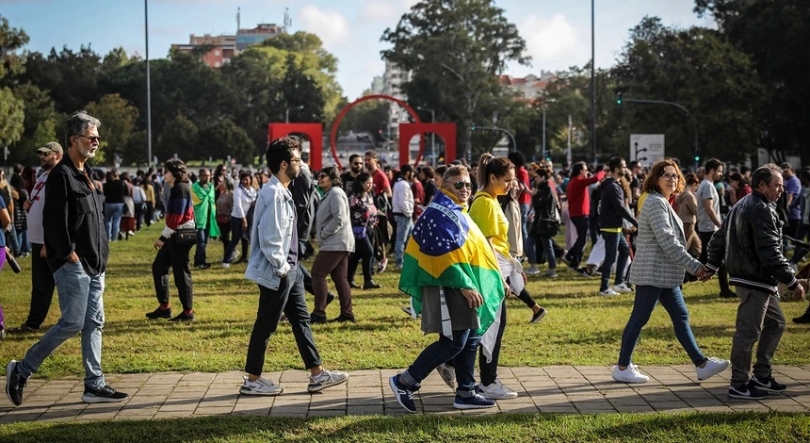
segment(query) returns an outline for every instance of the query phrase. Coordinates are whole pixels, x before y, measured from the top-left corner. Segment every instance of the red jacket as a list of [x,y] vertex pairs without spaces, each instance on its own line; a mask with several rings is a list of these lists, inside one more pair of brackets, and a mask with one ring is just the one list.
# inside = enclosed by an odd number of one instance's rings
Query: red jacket
[[588,216],[590,211],[590,197],[587,188],[590,185],[598,182],[605,176],[605,171],[600,171],[596,174],[588,178],[584,178],[580,176],[571,178],[568,184],[566,191],[568,202],[569,217],[574,218],[572,217]]

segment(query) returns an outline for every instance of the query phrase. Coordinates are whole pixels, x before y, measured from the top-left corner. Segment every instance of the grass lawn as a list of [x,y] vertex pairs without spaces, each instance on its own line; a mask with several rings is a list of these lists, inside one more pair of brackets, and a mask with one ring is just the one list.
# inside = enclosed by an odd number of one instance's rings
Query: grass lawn
[[[156,307],[150,266],[154,253],[153,244],[163,226],[159,224],[144,229],[128,241],[112,242],[105,297],[104,370],[110,373],[173,371],[198,371],[209,372],[242,369],[257,306],[258,288],[243,278],[244,263],[226,270],[216,265],[205,271],[193,270],[195,311],[198,320],[192,324],[174,324],[163,321],[147,321],[143,315]],[[632,308],[633,295],[610,298],[598,297],[598,279],[583,279],[562,265],[557,280],[531,278],[529,290],[550,313],[541,324],[528,324],[531,311],[514,296],[508,301],[509,317],[500,364],[507,366],[536,366],[560,364],[609,365],[616,361],[622,332]],[[396,289],[399,274],[390,270],[376,278],[384,289],[367,291],[355,290],[353,296],[357,324],[314,325],[315,337],[326,365],[347,370],[406,367],[434,336],[423,336],[418,324],[399,309],[408,302],[405,295]],[[685,292],[697,341],[706,355],[728,358],[734,326],[737,301],[720,299],[717,281],[686,284]],[[659,307],[643,332],[633,360],[640,365],[685,363],[689,360],[675,338],[667,313]],[[4,306],[7,328],[19,325],[27,315],[30,296],[30,259],[21,259],[24,272],[15,275],[7,269],[0,273],[0,302]],[[289,326],[284,322],[270,341],[265,371],[302,367]],[[810,328],[789,323],[774,362],[778,364],[804,364],[810,362],[807,346]],[[80,340],[69,340],[42,365],[39,377],[81,375]],[[0,347],[0,362],[21,357],[41,334],[9,335]],[[788,318],[802,314],[807,303],[784,302],[783,306]],[[222,255],[221,243],[209,243],[209,261],[217,261]],[[52,325],[59,317],[56,297],[45,326]],[[328,309],[329,318],[338,316],[337,302]],[[173,287],[172,302],[176,310],[181,308]]]

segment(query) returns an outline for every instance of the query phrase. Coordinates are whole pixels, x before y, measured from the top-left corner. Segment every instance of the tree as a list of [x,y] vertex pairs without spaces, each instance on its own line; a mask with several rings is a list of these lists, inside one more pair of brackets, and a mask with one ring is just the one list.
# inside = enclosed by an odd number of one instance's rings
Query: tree
[[750,58],[732,45],[717,31],[695,27],[685,30],[663,27],[658,18],[647,17],[632,31],[631,38],[612,73],[616,87],[623,90],[625,98],[630,97],[677,102],[690,112],[691,118],[682,111],[672,106],[627,103],[620,106],[624,124],[616,133],[615,145],[626,146],[629,134],[650,132],[667,134],[667,154],[691,160],[694,150],[693,124],[697,122],[700,135],[700,150],[703,157],[718,157],[726,160],[741,161],[748,155],[755,154],[759,137],[763,129],[760,111],[762,105],[763,89]]
[[[391,104],[387,101],[381,100],[370,100],[359,104],[351,109],[346,115],[341,124],[341,128],[353,132],[359,133],[366,132],[372,135],[378,142],[383,140],[382,133],[387,130],[388,119],[388,115]],[[362,95],[365,96],[370,95],[370,91],[364,91]]]
[[11,77],[24,72],[23,59],[17,52],[26,45],[29,39],[25,32],[15,28],[11,28],[7,19],[0,15],[0,148],[4,147],[19,140],[23,132],[24,108],[23,102],[16,98],[9,86]]
[[[102,147],[109,161],[118,156],[122,158],[129,145],[130,138],[135,130],[135,124],[138,117],[138,110],[118,94],[108,94],[101,97],[99,103],[91,102],[86,107],[87,112],[102,121]],[[143,157],[134,159],[139,161]]]
[[426,108],[437,109],[460,124],[462,145],[459,153],[461,157],[471,155],[472,147],[471,127],[477,118],[486,118],[476,113],[482,101],[502,93],[496,77],[501,74],[509,61],[516,61],[521,64],[529,64],[530,58],[523,55],[527,45],[520,36],[515,25],[508,22],[504,15],[504,10],[495,6],[493,0],[423,0],[412,7],[409,13],[404,14],[395,29],[386,28],[381,40],[392,45],[391,49],[382,51],[383,58],[394,63],[400,68],[413,74],[411,81],[404,84],[402,89],[410,102]]
[[802,155],[803,164],[810,164],[810,152],[807,148],[807,142],[810,138],[810,127],[807,123],[807,117],[810,113],[810,87],[805,80],[810,72],[810,59],[802,54],[807,54],[807,44],[810,40],[810,10],[805,0],[743,1],[733,0],[695,0],[695,11],[700,15],[711,14],[719,24],[720,32],[735,46],[748,54],[764,87],[760,112],[763,117],[764,128],[754,139],[771,152],[776,160],[781,160],[781,150]]
[[200,132],[201,136],[200,149],[203,158],[211,157],[215,159],[220,159],[224,160],[229,156],[244,164],[252,164],[254,160],[255,146],[244,130],[229,119],[222,119],[203,128]]
[[14,94],[24,105],[24,128],[21,138],[14,146],[12,152],[12,160],[25,164],[36,164],[36,149],[51,141],[61,141],[56,129],[64,119],[56,112],[54,102],[46,92],[29,83],[15,87]]
[[82,46],[77,53],[65,46],[59,54],[52,48],[47,58],[36,52],[29,54],[26,63],[27,69],[20,79],[22,83],[29,82],[43,90],[47,90],[55,102],[58,111],[64,114],[71,114],[82,109],[89,102],[98,100],[101,96],[100,90],[98,86],[99,74],[100,56],[89,47]]
[[187,161],[193,158],[205,158],[207,153],[200,147],[200,140],[198,127],[189,119],[181,114],[177,114],[165,128],[159,136],[154,155],[156,155],[161,159],[168,159],[176,155],[180,158]]

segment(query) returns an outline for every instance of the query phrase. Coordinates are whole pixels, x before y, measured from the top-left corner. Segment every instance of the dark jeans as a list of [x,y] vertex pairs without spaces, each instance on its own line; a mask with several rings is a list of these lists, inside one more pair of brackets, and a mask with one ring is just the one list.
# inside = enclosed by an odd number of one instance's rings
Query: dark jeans
[[209,233],[207,228],[205,229],[197,229],[197,242],[195,254],[194,259],[194,266],[202,265],[206,263],[206,248],[209,238]]
[[[707,262],[708,246],[714,233],[715,232],[709,232],[697,231],[702,244],[702,249],[699,261],[704,264]],[[724,265],[719,268],[719,269],[717,274],[721,290],[721,292],[731,292],[729,285],[728,274]]]
[[548,264],[549,269],[553,270],[557,268],[556,256],[556,252],[561,250],[560,246],[554,241],[553,237],[547,236],[540,236],[536,242],[536,247],[537,255],[540,256],[541,250]]
[[365,238],[359,238],[355,237],[355,252],[351,253],[348,268],[348,280],[353,282],[357,268],[358,263],[362,262],[362,267],[364,282],[370,282],[372,279],[371,269],[373,257],[373,248],[370,240],[367,235]]
[[45,258],[39,257],[43,248],[42,244],[32,243],[31,263],[32,269],[31,273],[32,285],[30,308],[28,317],[24,325],[34,329],[40,328],[49,311],[53,298],[55,286],[53,275],[49,267]]
[[241,240],[242,252],[241,259],[248,260],[248,240],[243,237],[242,219],[234,217],[231,217],[230,225],[231,237],[230,241],[225,251],[225,254],[223,260],[224,263],[230,263],[233,259],[233,255],[237,245]]
[[502,339],[506,325],[507,317],[506,301],[504,300],[501,307],[501,313],[500,322],[495,345],[492,352],[492,360],[488,363],[482,349],[479,352],[479,368],[481,385],[482,384],[486,386],[494,383],[497,378],[497,370],[500,352],[502,344]]
[[191,273],[189,269],[189,257],[191,246],[178,246],[173,236],[160,248],[152,264],[152,270],[157,300],[162,305],[169,305],[169,269],[173,271],[174,280],[184,311],[191,311],[193,307],[193,290]]
[[312,281],[315,299],[315,307],[312,314],[325,316],[326,314],[328,287],[325,276],[329,275],[335,285],[339,297],[341,314],[348,317],[354,317],[352,306],[352,295],[347,276],[349,251],[320,251],[313,262],[312,271]]
[[575,242],[569,250],[567,256],[569,260],[575,268],[579,266],[583,258],[584,248],[586,243],[589,223],[589,216],[579,216],[571,218],[571,221],[575,226],[577,233],[577,238]]
[[278,289],[274,290],[259,285],[260,294],[258,311],[249,342],[245,372],[254,375],[262,375],[267,346],[270,338],[276,331],[282,315],[285,314],[290,324],[299,353],[307,370],[322,364],[312,333],[309,312],[305,297],[303,283],[303,277],[298,267],[293,267],[281,281]]
[[[807,248],[801,247],[797,245],[792,258],[789,262],[797,264],[803,261],[808,252],[810,252]],[[804,241],[810,231],[810,225],[802,224],[799,228],[798,232],[794,238],[798,240]]]
[[155,214],[155,210],[154,206],[152,202],[146,201],[145,206],[144,221],[147,227],[151,225],[155,220],[154,218]]
[[401,374],[400,379],[404,384],[414,390],[418,389],[422,380],[441,364],[451,360],[455,370],[459,391],[473,391],[475,387],[474,371],[476,350],[479,344],[481,337],[476,330],[467,329],[458,331],[454,331],[452,340],[440,334],[439,339],[425,348],[408,369]]
[[225,257],[225,252],[227,252],[227,249],[230,242],[230,233],[231,229],[229,221],[228,223],[217,223],[220,231],[220,240],[223,245],[223,257]]
[[145,202],[139,203],[134,203],[135,216],[136,224],[136,230],[140,230],[144,221],[144,216],[146,212],[145,209]]
[[[602,231],[601,234],[605,243],[605,258],[602,267],[600,291],[608,290],[611,271],[611,267],[616,263],[616,274],[614,282],[617,285],[625,281],[625,276],[630,250],[628,245],[622,233],[615,233]],[[617,260],[617,252],[618,254],[618,263]]]
[[707,360],[696,343],[689,321],[689,314],[680,287],[663,289],[651,286],[644,286],[637,286],[633,310],[623,333],[618,365],[625,367],[630,365],[633,352],[640,336],[642,327],[646,325],[654,309],[659,302],[667,311],[672,321],[676,337],[694,364],[698,366]]

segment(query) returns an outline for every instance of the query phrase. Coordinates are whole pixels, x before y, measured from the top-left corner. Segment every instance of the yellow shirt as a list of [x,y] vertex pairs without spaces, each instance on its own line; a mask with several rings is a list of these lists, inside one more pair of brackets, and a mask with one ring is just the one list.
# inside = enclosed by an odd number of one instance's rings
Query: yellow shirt
[[469,210],[469,215],[483,233],[491,242],[495,250],[500,253],[505,257],[510,257],[510,248],[508,240],[508,231],[509,227],[507,219],[502,210],[496,198],[484,191],[478,191],[472,204]]

